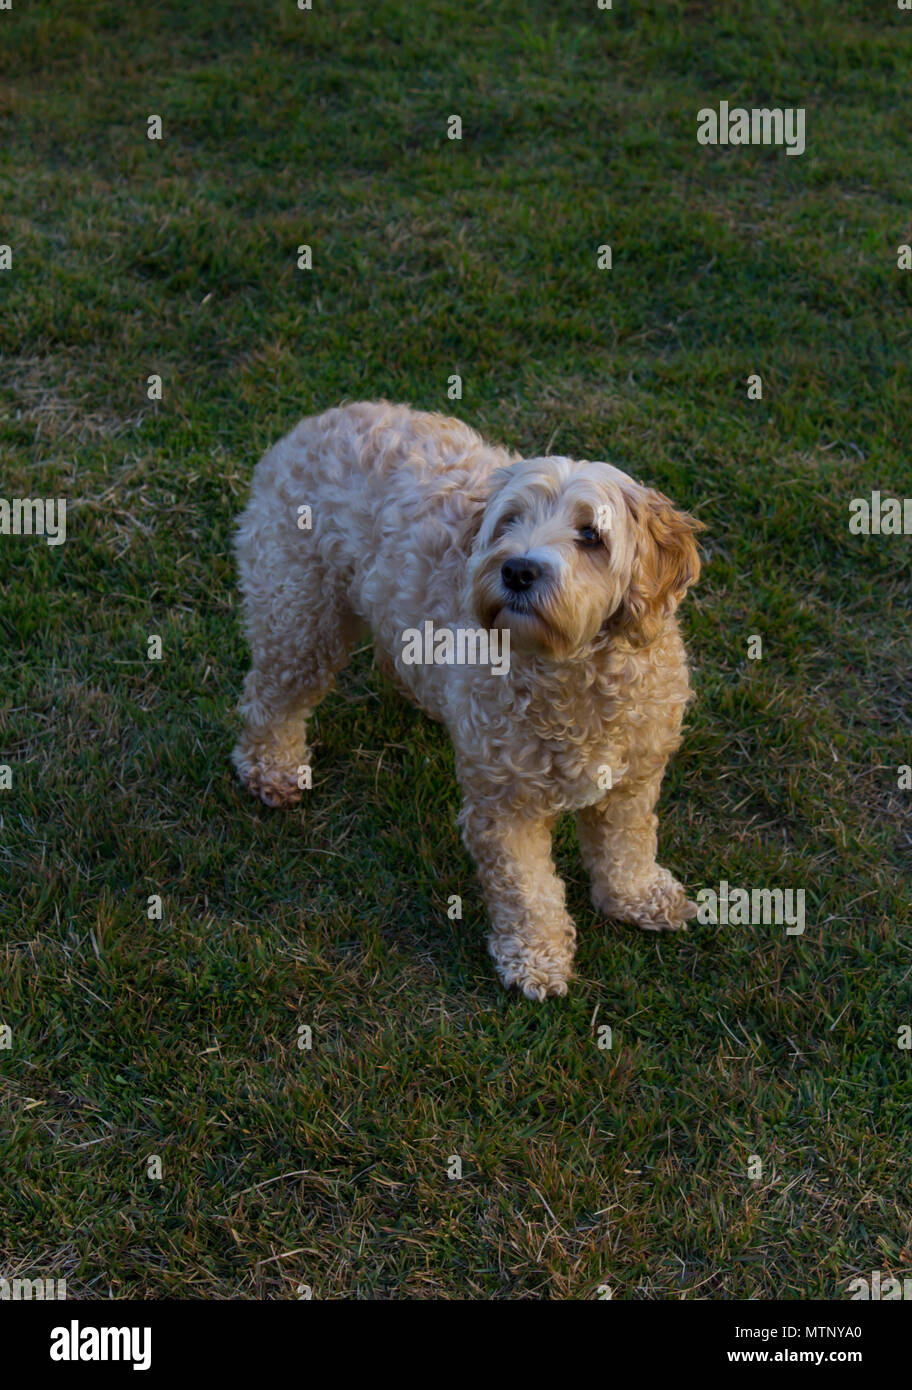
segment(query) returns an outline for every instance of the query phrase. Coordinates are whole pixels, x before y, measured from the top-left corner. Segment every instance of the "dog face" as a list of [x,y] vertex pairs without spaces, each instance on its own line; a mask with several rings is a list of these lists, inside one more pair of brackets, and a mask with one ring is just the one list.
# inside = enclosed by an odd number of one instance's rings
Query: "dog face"
[[509,629],[514,649],[560,661],[579,657],[604,633],[615,633],[637,647],[651,641],[700,571],[694,533],[702,524],[675,509],[664,495],[641,486],[619,470],[604,462],[576,462],[560,456],[520,461],[491,475],[492,492],[470,528],[466,596],[482,627]]

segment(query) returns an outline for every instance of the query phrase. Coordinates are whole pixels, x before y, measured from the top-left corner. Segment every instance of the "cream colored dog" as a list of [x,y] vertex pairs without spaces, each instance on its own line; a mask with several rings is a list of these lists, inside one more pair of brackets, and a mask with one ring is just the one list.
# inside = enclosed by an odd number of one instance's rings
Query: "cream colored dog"
[[[246,632],[253,658],[239,707],[246,723],[233,757],[244,785],[271,806],[292,804],[307,784],[306,722],[367,627],[380,665],[423,710],[446,725],[453,741],[463,805],[458,821],[480,877],[492,928],[489,945],[500,979],[535,1000],[567,992],[576,932],[551,855],[551,831],[561,812],[574,811],[596,911],[650,930],[678,928],[697,910],[671,873],[657,864],[657,800],[666,760],[677,746],[689,688],[685,653],[673,612],[699,571],[694,520],[611,465],[552,456],[527,460],[493,447],[456,419],[381,402],[354,404],[305,419],[258,463],[236,541]],[[410,664],[404,658],[407,631],[496,629],[509,646],[509,671],[471,664]]]

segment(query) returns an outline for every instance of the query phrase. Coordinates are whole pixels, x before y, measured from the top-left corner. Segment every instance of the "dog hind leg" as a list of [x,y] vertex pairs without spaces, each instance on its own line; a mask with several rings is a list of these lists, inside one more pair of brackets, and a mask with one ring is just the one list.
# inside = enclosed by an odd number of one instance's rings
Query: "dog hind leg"
[[239,708],[245,725],[232,757],[242,782],[248,790],[272,807],[289,806],[300,800],[309,756],[306,725],[309,717],[328,692],[338,671],[346,664],[361,627],[341,594],[333,593],[331,585],[315,566],[283,603],[270,594],[268,612],[263,613],[261,601],[251,596],[245,600],[246,624],[252,652],[252,666],[246,678]]

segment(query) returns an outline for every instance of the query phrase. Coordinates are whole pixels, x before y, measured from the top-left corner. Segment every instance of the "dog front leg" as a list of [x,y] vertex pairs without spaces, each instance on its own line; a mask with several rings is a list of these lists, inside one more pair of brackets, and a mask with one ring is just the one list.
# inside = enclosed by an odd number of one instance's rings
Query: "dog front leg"
[[685,890],[669,871],[656,863],[658,819],[654,812],[662,777],[661,769],[658,774],[642,781],[616,787],[600,802],[577,813],[576,820],[582,857],[590,876],[592,903],[600,914],[637,925],[646,930],[667,930],[680,928],[698,909],[688,898]]
[[506,812],[499,815],[480,811],[467,801],[459,818],[465,845],[475,861],[490,921],[489,950],[503,985],[518,987],[526,997],[539,1001],[549,996],[566,994],[571,971],[576,935],[574,924],[566,911],[564,885],[556,873],[551,854],[551,824]]

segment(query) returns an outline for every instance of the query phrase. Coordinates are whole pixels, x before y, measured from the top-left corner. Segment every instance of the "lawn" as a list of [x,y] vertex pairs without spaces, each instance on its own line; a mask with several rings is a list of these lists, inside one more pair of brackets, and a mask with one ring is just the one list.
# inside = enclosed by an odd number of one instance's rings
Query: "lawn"
[[[897,1044],[912,1015],[909,797],[897,769],[912,761],[911,537],[849,532],[852,498],[912,495],[912,273],[898,270],[896,248],[912,239],[909,181],[912,16],[885,0],[758,0],[748,3],[517,0],[272,3],[16,3],[0,15],[0,242],[13,250],[0,282],[0,494],[69,499],[67,543],[0,536],[0,758],[13,780],[0,794],[0,1092],[0,1274],[66,1278],[71,1298],[531,1298],[704,1299],[841,1298],[858,1273],[910,1274],[910,1052]],[[400,699],[361,652],[316,717],[314,779],[303,813],[269,812],[240,789],[229,763],[246,653],[240,630],[230,536],[258,456],[300,417],[349,399],[382,397],[459,415],[499,444],[614,461],[704,520],[704,572],[681,611],[697,692],[661,801],[660,856],[693,890],[720,883],[806,890],[807,927],[698,925],[664,940],[594,916],[570,823],[559,830],[558,859],[579,929],[578,975],[567,998],[536,1005],[501,991],[486,953],[481,893],[453,823],[459,803],[447,736]],[[806,108],[807,151],[697,144],[697,111],[719,103]]]

